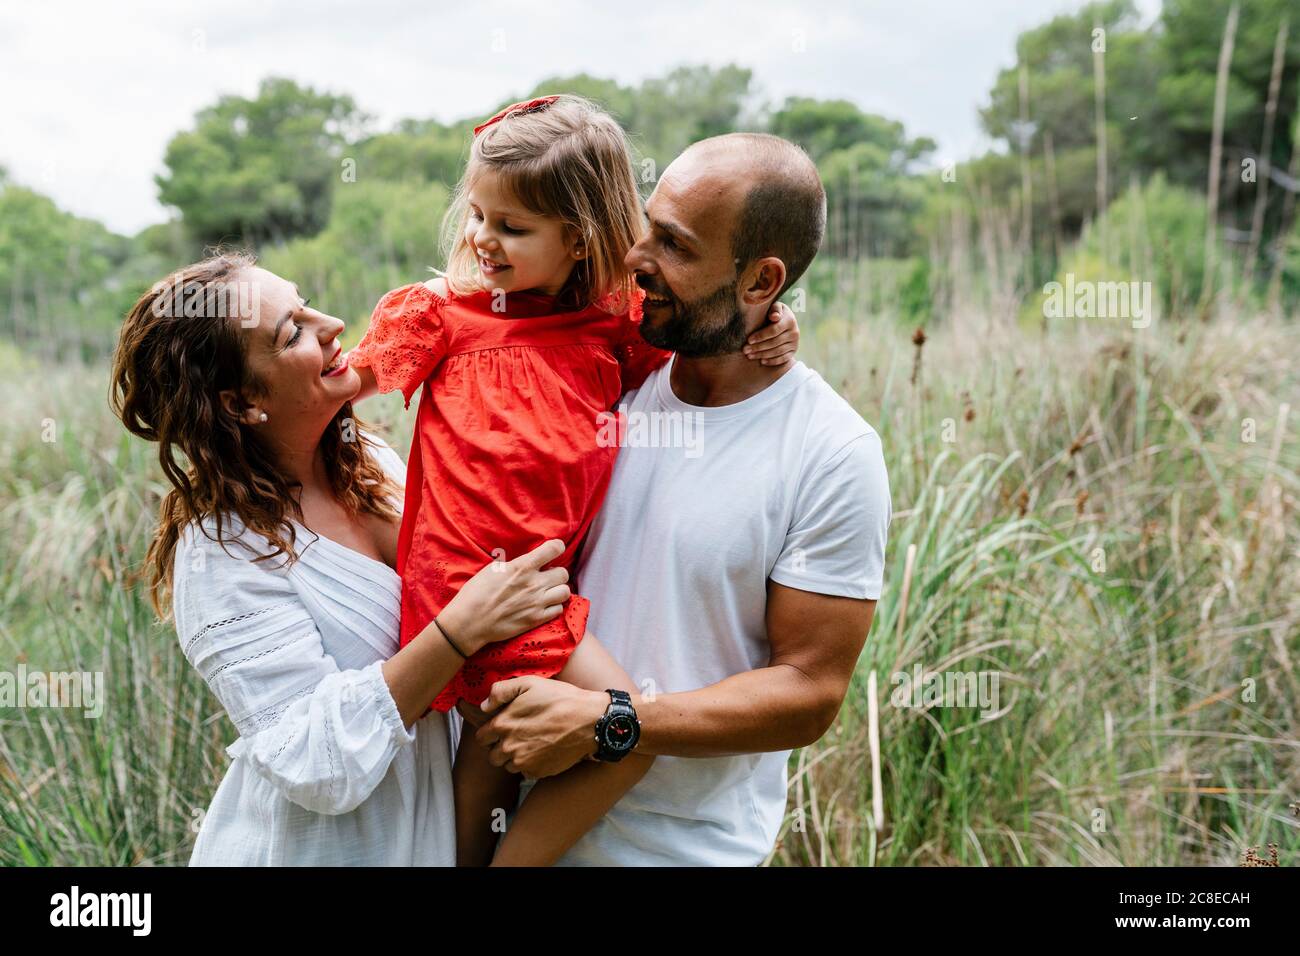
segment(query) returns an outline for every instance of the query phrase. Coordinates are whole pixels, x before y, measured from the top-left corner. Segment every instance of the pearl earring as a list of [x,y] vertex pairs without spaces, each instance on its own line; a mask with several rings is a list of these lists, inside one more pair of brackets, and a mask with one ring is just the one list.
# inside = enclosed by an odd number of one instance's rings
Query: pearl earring
[[268,419],[267,413],[262,412],[259,417],[259,422],[265,423]]

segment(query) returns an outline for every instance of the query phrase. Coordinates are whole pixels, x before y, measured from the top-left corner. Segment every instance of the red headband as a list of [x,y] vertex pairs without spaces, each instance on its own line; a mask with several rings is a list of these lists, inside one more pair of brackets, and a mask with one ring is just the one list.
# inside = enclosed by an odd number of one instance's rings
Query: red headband
[[484,129],[496,123],[511,113],[528,113],[543,110],[558,99],[559,95],[551,95],[524,102],[520,102],[509,105],[485,122],[474,128],[473,133],[476,137]]

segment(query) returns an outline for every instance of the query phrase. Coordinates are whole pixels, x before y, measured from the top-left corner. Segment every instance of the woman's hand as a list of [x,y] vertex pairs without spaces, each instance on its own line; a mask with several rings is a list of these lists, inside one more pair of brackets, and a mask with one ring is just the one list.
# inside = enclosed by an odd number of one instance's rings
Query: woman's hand
[[778,366],[793,363],[799,340],[799,327],[793,312],[783,303],[776,302],[768,314],[768,324],[757,330],[748,337],[744,353],[749,358],[768,366]]
[[569,597],[568,571],[564,568],[541,570],[565,551],[563,541],[552,539],[514,560],[493,562],[477,572],[439,614],[437,620],[467,656],[486,644],[510,638],[556,617]]

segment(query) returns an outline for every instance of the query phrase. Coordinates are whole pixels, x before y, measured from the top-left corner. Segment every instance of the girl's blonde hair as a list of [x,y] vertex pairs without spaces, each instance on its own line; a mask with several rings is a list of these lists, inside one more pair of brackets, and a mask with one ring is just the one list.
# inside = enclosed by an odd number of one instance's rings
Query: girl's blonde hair
[[499,174],[504,188],[533,213],[562,220],[583,242],[587,257],[578,261],[559,297],[564,305],[582,309],[611,295],[613,311],[625,309],[634,285],[623,260],[640,236],[643,216],[626,135],[616,120],[586,98],[563,94],[541,109],[514,108],[475,135],[467,164],[442,225],[447,266],[444,274],[451,289],[460,295],[483,291],[475,271],[477,258],[464,236],[469,211],[468,194],[476,178],[486,169]]

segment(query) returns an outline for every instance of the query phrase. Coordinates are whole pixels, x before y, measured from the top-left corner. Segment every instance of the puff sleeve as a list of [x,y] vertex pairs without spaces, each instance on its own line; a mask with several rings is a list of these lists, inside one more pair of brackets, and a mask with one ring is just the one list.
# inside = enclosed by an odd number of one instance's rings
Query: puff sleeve
[[401,390],[408,408],[415,391],[433,372],[446,353],[443,315],[445,300],[422,283],[415,283],[392,290],[384,295],[374,309],[368,329],[358,346],[349,353],[348,359],[351,366],[372,367],[380,393]]
[[361,669],[341,670],[323,648],[321,636],[289,577],[274,568],[283,558],[254,564],[255,552],[240,540],[217,544],[191,525],[183,534],[176,553],[173,588],[176,629],[183,652],[220,701],[241,736],[227,751],[242,759],[292,802],[320,814],[342,814],[357,808],[382,781],[399,750],[415,742],[415,732],[404,725],[377,661]]

